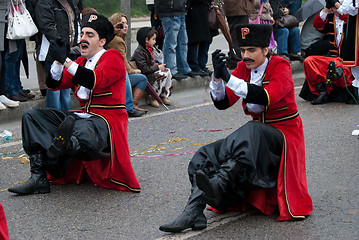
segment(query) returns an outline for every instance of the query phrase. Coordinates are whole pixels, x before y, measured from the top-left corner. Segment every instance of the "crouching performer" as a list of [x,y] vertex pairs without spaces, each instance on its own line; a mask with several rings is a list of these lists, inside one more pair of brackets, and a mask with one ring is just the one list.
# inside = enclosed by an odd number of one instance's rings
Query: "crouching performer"
[[267,58],[272,27],[266,24],[256,25],[236,25],[239,44],[243,61],[239,62],[231,76],[225,67],[224,54],[217,50],[212,54],[214,69],[213,79],[210,84],[211,96],[216,107],[221,110],[229,108],[242,97],[244,113],[254,118],[226,138],[202,147],[193,157],[189,164],[188,171],[190,180],[192,184],[191,194],[184,210],[177,219],[167,224],[160,226],[160,230],[168,232],[179,232],[187,228],[198,229],[203,229],[207,227],[207,221],[203,212],[207,204],[217,209],[226,209],[227,207],[250,204],[265,214],[273,214],[275,210],[279,209],[278,221],[300,219],[310,214],[312,210],[312,200],[308,193],[306,176],[304,136],[301,119],[298,113],[295,98],[294,83],[292,78],[290,65],[288,61],[280,57],[275,56]]
[[24,151],[29,155],[31,177],[27,182],[11,187],[8,191],[23,195],[35,193],[50,193],[49,179],[59,184],[63,184],[71,182],[78,183],[85,179],[91,180],[96,186],[118,190],[140,192],[140,187],[130,161],[127,133],[128,116],[125,107],[126,83],[126,72],[123,56],[116,50],[105,50],[104,45],[112,40],[114,33],[113,26],[106,17],[96,14],[88,14],[84,20],[81,31],[80,47],[82,56],[73,62],[66,56],[67,49],[60,40],[51,42],[49,52],[55,60],[47,77],[47,86],[53,90],[73,88],[75,96],[79,100],[81,109],[68,112],[55,109],[30,109],[25,112],[22,119],[22,134]]

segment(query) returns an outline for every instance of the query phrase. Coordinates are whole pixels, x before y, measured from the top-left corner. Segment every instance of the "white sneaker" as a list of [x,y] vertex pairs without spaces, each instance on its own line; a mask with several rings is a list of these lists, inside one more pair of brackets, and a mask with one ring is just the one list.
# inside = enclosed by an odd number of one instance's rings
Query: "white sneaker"
[[9,107],[17,107],[19,106],[19,102],[18,101],[14,101],[9,99],[4,95],[1,95],[0,98],[0,103],[1,103],[6,106]]
[[6,108],[6,106],[0,102],[0,110],[5,110]]

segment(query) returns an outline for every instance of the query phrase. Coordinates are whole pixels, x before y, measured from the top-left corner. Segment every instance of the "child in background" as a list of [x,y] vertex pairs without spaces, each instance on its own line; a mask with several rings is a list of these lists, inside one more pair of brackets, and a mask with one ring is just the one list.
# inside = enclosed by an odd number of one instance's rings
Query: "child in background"
[[[154,51],[159,51],[155,48],[157,32],[154,28],[147,27],[143,27],[138,30],[137,35],[137,40],[139,44],[132,57],[130,61],[135,61],[138,68],[141,70],[142,74],[146,75],[148,80],[151,84],[157,93],[161,98],[164,104],[170,105],[169,95],[171,95],[172,85],[172,75],[169,69],[164,67],[166,66],[161,62],[154,60]],[[149,96],[148,98],[149,104],[155,107],[159,107],[158,101]]]

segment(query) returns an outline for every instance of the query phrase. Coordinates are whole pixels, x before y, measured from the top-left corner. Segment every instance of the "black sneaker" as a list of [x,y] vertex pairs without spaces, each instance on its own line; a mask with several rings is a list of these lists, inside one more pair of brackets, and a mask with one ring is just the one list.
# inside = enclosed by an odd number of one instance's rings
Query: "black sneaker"
[[57,130],[57,136],[56,136],[54,141],[50,147],[47,151],[47,156],[50,158],[54,158],[64,153],[67,145],[72,135],[75,123],[75,118],[70,115],[66,117],[66,118],[59,126]]
[[146,113],[146,112],[138,110],[137,110],[133,108],[133,109],[127,111],[129,117],[140,117]]
[[177,73],[173,75],[173,78],[177,80],[182,80],[187,78],[188,76]]
[[196,72],[192,71],[186,74],[187,75],[191,77],[194,77],[200,75],[200,71]]
[[20,93],[21,95],[28,99],[31,99],[35,97],[35,95],[30,93],[28,93],[25,91],[24,91]]

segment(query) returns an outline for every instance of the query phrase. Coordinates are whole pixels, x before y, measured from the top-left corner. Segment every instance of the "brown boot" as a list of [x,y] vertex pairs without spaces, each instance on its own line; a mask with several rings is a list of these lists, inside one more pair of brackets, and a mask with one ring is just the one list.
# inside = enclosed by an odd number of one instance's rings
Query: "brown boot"
[[141,111],[148,112],[148,109],[145,109],[138,107],[139,102],[143,94],[143,91],[141,89],[137,88],[133,88],[132,91],[133,100],[134,104],[134,109]]

